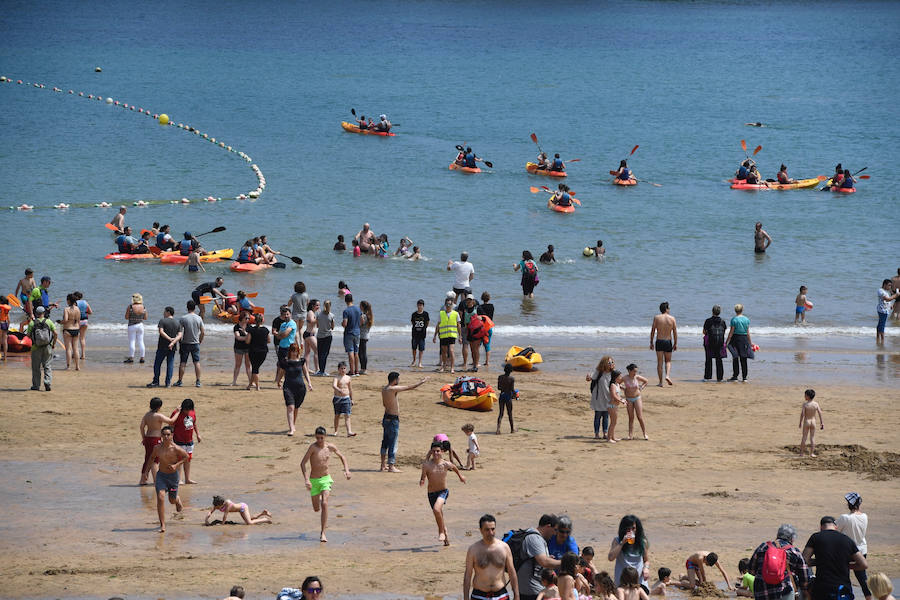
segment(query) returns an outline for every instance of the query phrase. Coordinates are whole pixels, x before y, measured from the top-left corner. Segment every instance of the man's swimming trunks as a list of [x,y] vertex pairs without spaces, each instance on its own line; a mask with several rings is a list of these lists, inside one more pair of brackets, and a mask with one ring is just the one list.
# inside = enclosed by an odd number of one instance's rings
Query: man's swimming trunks
[[470,597],[473,600],[509,600],[510,596],[505,587],[503,589],[496,591],[484,591],[476,589],[472,590]]
[[449,493],[449,489],[445,489],[440,491],[434,492],[427,492],[428,500],[432,509],[439,498],[443,498],[446,503]]
[[655,350],[658,352],[673,352],[673,342],[670,340],[661,339],[657,339],[655,343]]
[[177,496],[179,481],[179,474],[177,470],[172,473],[165,473],[162,471],[158,471],[156,475],[155,488],[157,492],[162,491],[167,492],[171,499]]
[[324,491],[330,491],[333,484],[333,479],[329,474],[319,478],[310,478],[311,485],[310,494],[313,497],[319,495]]
[[693,570],[699,572],[699,568],[698,565],[689,559],[685,561],[685,567],[687,571]]

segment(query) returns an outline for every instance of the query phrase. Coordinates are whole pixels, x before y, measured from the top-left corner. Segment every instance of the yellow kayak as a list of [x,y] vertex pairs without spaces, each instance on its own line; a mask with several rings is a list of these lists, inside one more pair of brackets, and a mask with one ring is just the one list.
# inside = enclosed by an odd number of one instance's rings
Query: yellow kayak
[[530,347],[525,348],[517,346],[512,346],[508,351],[505,358],[505,362],[511,365],[514,370],[525,371],[531,371],[535,365],[542,362],[542,358],[540,354]]

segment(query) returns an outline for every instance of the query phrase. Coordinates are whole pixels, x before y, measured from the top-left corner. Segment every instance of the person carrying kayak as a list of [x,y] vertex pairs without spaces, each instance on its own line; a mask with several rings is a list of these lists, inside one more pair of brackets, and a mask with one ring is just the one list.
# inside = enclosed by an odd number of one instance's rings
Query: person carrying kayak
[[123,254],[130,254],[135,253],[134,251],[138,244],[137,239],[132,236],[132,230],[130,226],[126,226],[121,234],[114,239],[118,249],[118,253]]
[[379,118],[379,122],[374,125],[374,129],[377,131],[386,133],[389,132],[392,126],[391,122],[387,119],[386,115],[382,114]]
[[787,167],[783,164],[782,164],[778,173],[777,174],[777,180],[779,184],[789,184],[796,182],[788,176],[787,171]]
[[556,172],[565,172],[565,167],[564,163],[561,159],[559,153],[556,153],[552,162],[549,170]]
[[569,193],[570,188],[565,184],[560,183],[558,186],[558,190],[550,197],[549,204],[556,205],[564,207],[571,206],[571,196]]
[[174,249],[177,244],[170,234],[170,226],[166,224],[159,228],[159,232],[156,236],[156,246],[162,251],[166,251]]
[[843,172],[843,176],[839,185],[839,189],[851,189],[855,187],[855,181],[850,172],[850,171],[845,169]]
[[633,180],[634,178],[632,173],[627,165],[627,161],[623,159],[620,161],[620,165],[617,171],[614,172],[617,179],[624,181]]
[[754,161],[748,157],[740,166],[735,175],[735,179],[740,180],[747,180],[751,167],[755,165]]
[[367,130],[373,126],[371,120],[367,120],[365,116],[361,114],[361,117],[356,120],[358,128],[361,130]]
[[205,255],[206,251],[202,247],[197,239],[192,236],[191,232],[187,231],[184,234],[184,238],[178,245],[178,249],[181,256],[189,256],[194,249],[201,255]]

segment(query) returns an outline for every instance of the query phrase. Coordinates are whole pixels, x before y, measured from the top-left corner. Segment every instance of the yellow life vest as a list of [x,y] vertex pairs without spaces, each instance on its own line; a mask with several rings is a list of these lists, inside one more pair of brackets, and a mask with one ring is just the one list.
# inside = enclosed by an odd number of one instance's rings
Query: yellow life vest
[[438,331],[440,339],[453,338],[458,338],[458,325],[459,315],[455,310],[451,310],[449,316],[443,308],[439,314],[439,327]]

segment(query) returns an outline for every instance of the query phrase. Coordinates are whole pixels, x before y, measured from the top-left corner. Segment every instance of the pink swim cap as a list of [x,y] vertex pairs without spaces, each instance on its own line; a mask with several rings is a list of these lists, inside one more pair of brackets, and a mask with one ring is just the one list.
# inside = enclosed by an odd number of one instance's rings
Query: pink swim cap
[[433,441],[441,442],[445,441],[449,441],[449,437],[445,434],[442,433],[440,434],[435,435]]

